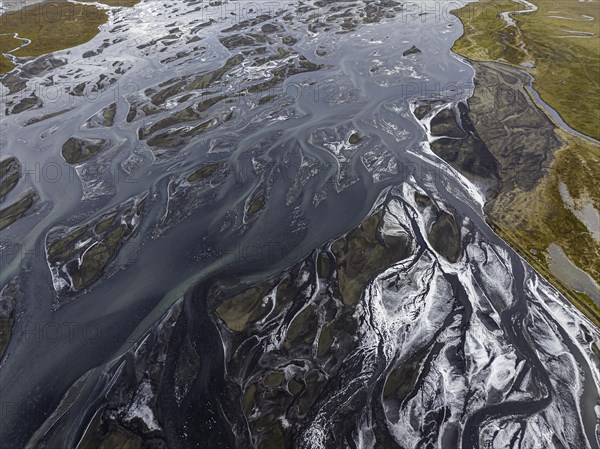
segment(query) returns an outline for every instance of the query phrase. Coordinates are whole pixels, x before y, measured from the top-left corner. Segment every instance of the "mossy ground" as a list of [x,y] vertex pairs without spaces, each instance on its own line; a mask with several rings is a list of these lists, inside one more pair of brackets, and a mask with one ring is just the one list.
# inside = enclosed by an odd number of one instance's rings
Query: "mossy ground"
[[600,176],[600,146],[594,145],[575,137],[561,133],[567,144],[556,153],[550,173],[530,192],[515,190],[500,196],[492,205],[491,213],[495,230],[538,270],[558,288],[593,321],[600,326],[600,310],[587,295],[571,290],[550,272],[547,257],[547,249],[552,243],[560,246],[571,261],[592,276],[595,281],[600,283],[600,244],[594,240],[586,227],[563,202],[559,188],[560,183],[566,184],[570,195],[575,199],[587,199],[600,211],[600,186],[596,181]]
[[[453,13],[462,20],[465,32],[453,45],[453,51],[476,61],[503,61],[520,66],[525,63],[533,64],[527,69],[535,78],[534,87],[544,101],[554,108],[571,127],[596,139],[600,139],[600,11],[596,2],[583,2],[559,0],[537,0],[533,2],[538,8],[536,12],[512,15],[517,25],[507,27],[499,12],[525,9],[522,5],[509,1],[482,0],[476,3],[471,3]],[[590,38],[574,36],[592,33]]]
[[[596,139],[600,138],[600,69],[599,10],[594,2],[534,0],[538,10],[532,13],[512,14],[517,26],[507,27],[499,12],[523,9],[522,5],[513,2],[482,0],[454,12],[464,24],[464,35],[456,41],[452,50],[470,59],[478,61],[501,61],[522,68],[524,63],[532,64],[527,69],[535,78],[534,87],[544,101],[557,111],[569,126]],[[571,261],[592,276],[596,282],[600,282],[600,245],[594,240],[586,227],[564,203],[558,186],[563,182],[574,199],[587,199],[600,211],[600,146],[559,129],[557,133],[566,143],[557,153],[549,173],[532,191],[526,192],[515,189],[498,197],[489,208],[493,228],[594,322],[600,326],[600,310],[587,295],[572,290],[561,282],[550,270],[547,260],[547,247],[552,244],[560,246]],[[574,34],[568,31],[592,33],[592,38],[558,37]],[[594,20],[585,20],[586,15]]]
[[[3,33],[0,37],[0,53],[5,53],[19,47],[22,41],[13,37],[16,32],[19,36],[31,40],[30,44],[13,53],[16,57],[37,56],[80,45],[92,39],[99,31],[99,26],[107,22],[109,14],[93,5],[85,5],[59,0],[54,0],[32,5],[17,11],[5,13],[0,16],[0,22]],[[110,6],[133,6],[140,0],[106,0],[101,2]],[[12,70],[13,66],[9,59],[0,54],[0,73],[5,73]]]
[[510,0],[495,1],[489,0],[484,0],[479,2],[469,4],[453,12],[461,21],[464,28],[464,33],[455,43],[452,49],[457,53],[477,61],[489,61],[504,60],[519,63],[523,57],[522,52],[515,40],[515,33],[505,26],[506,24],[500,15],[501,12],[519,10],[524,7]]
[[[21,45],[22,41],[16,38],[11,34],[0,34],[0,53],[4,53],[12,50],[19,47]],[[5,73],[11,70],[13,66],[9,59],[1,55],[0,56],[0,73]]]

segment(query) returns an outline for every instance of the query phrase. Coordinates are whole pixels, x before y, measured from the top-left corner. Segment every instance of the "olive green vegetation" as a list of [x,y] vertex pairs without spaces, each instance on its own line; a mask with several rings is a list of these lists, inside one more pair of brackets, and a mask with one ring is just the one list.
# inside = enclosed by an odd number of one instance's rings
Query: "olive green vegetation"
[[247,210],[248,214],[255,214],[261,210],[264,207],[265,203],[265,196],[262,194],[260,194],[254,198],[249,205]]
[[91,442],[81,446],[84,449],[90,448],[101,449],[141,449],[143,442],[142,438],[130,431],[120,428],[113,430],[112,429],[105,435],[100,443],[90,438]]
[[515,45],[516,34],[514,27],[506,27],[505,21],[501,18],[500,12],[520,10],[524,7],[510,0],[497,1],[489,0],[482,1],[468,4],[452,13],[462,21],[464,29],[463,35],[455,43],[452,50],[464,56],[477,61],[489,61],[504,60],[519,63],[523,57],[522,50]]
[[285,347],[289,349],[292,345],[298,341],[302,341],[307,344],[312,344],[316,336],[318,325],[318,320],[316,314],[315,306],[308,304],[301,312],[297,314],[288,326],[287,337],[285,343]]
[[263,379],[266,385],[272,387],[276,387],[281,386],[285,379],[285,375],[279,372],[273,372],[269,374]]
[[254,397],[257,389],[255,384],[251,384],[244,393],[242,403],[243,401],[243,410],[245,416],[249,416],[252,409],[254,405]]
[[410,246],[405,238],[401,236],[396,237],[386,236],[383,242],[377,238],[378,234],[377,230],[383,215],[381,210],[368,218],[356,229],[349,233],[346,237],[338,239],[332,244],[331,249],[338,262],[337,276],[339,289],[344,304],[349,305],[357,304],[366,286],[373,275],[383,268],[407,257],[410,253]]
[[[322,395],[326,393],[331,373],[336,373],[352,356],[360,323],[360,296],[373,276],[384,268],[412,254],[412,244],[407,236],[393,236],[383,232],[383,219],[389,211],[382,205],[354,230],[332,242],[330,248],[321,248],[285,271],[279,278],[269,279],[237,292],[238,282],[225,284],[217,283],[208,293],[207,302],[218,318],[216,322],[222,335],[227,335],[227,377],[240,385],[240,406],[245,416],[255,447],[267,449],[285,448],[293,446],[294,430],[288,426],[282,426],[279,417],[300,421],[307,418]],[[417,355],[397,369],[393,377],[386,382],[385,400],[400,401],[408,395],[418,376],[421,355]],[[272,359],[267,351],[260,354],[248,350],[248,342],[276,332],[281,345]],[[285,360],[302,360],[297,369],[283,371],[278,367],[286,365]],[[248,370],[247,357],[263,361],[252,365],[260,370]],[[359,395],[351,400],[362,405],[365,396]],[[318,282],[322,293],[317,294],[313,287]]]
[[[54,2],[31,5],[19,11],[2,14],[0,21],[4,33],[17,33],[21,37],[31,40],[30,44],[12,53],[16,56],[36,56],[79,45],[92,39],[99,31],[99,26],[107,21],[108,15],[94,6],[63,2]],[[3,55],[3,67],[8,61]],[[19,47],[20,43],[14,47]]]
[[105,140],[98,139],[93,141],[88,141],[72,137],[63,143],[61,153],[66,162],[73,165],[81,163],[97,155],[107,143]]
[[12,331],[14,323],[14,317],[12,316],[4,317],[6,316],[0,316],[0,360],[2,359],[5,353],[9,343],[12,335]]
[[[141,200],[135,207],[125,206],[119,213],[113,212],[100,216],[92,222],[75,229],[66,235],[51,238],[48,243],[47,256],[50,265],[68,273],[72,280],[72,289],[80,291],[93,285],[105,272],[109,265],[115,258],[123,246],[134,234],[138,221],[134,217],[140,218],[143,213],[145,201]],[[77,260],[78,264],[73,264],[72,260]]]
[[[5,53],[19,47],[23,43],[20,39],[15,38],[14,35],[8,34],[0,34],[0,53]],[[11,70],[13,66],[9,59],[1,55],[0,56],[0,73],[5,73]],[[4,25],[3,30],[4,32]]]
[[420,353],[415,355],[412,359],[400,365],[390,372],[386,381],[383,392],[383,396],[384,400],[392,399],[401,404],[413,390],[418,378],[421,369],[420,365],[425,357],[425,354]]
[[600,326],[600,310],[587,295],[572,290],[557,278],[550,270],[547,259],[546,250],[552,243],[560,246],[571,261],[592,276],[596,282],[600,282],[600,244],[594,240],[588,230],[563,201],[559,188],[561,183],[566,186],[570,195],[576,201],[589,200],[596,209],[600,211],[600,186],[596,181],[600,176],[600,146],[591,144],[582,139],[561,133],[561,137],[568,143],[556,153],[550,173],[531,192],[514,191],[500,196],[493,204],[491,213],[495,218],[492,222],[494,229],[518,251],[533,266],[548,279],[597,325]]
[[[32,42],[11,54],[18,57],[37,56],[80,45],[92,39],[99,31],[99,26],[107,22],[109,14],[93,5],[85,5],[60,1],[50,1],[32,5],[17,11],[5,13],[0,16],[0,22],[3,33],[0,37],[0,53],[5,53],[17,48],[22,44],[21,40],[14,37],[15,32],[19,37],[28,39]],[[101,2],[110,6],[133,6],[140,0],[105,0]],[[0,73],[5,73],[12,70],[13,66],[9,59],[0,54]]]
[[[478,61],[504,61],[513,65],[531,64],[527,69],[535,78],[534,87],[544,101],[554,108],[571,127],[596,139],[600,139],[600,34],[599,10],[596,2],[580,2],[572,0],[537,0],[533,2],[538,8],[536,12],[511,15],[517,26],[506,26],[499,12],[523,9],[523,5],[505,1],[482,0],[476,3],[471,3],[453,13],[461,19],[465,29],[463,36],[456,41],[452,50],[466,57]],[[584,16],[594,18],[587,21]],[[593,37],[574,37],[588,35]]]
[[212,163],[208,163],[202,165],[187,177],[187,182],[194,182],[198,180],[206,179],[216,172],[217,170],[223,166],[223,162],[216,162]]
[[126,235],[128,228],[126,224],[121,224],[113,230],[106,234],[105,239],[92,247],[83,254],[80,267],[72,273],[73,285],[75,289],[81,290],[91,285],[99,279],[107,265],[113,260],[121,246]]
[[437,220],[433,224],[429,233],[428,238],[433,248],[451,262],[456,262],[460,256],[461,249],[460,242],[461,242],[457,224],[453,216],[445,212],[442,212]]
[[23,195],[16,201],[7,207],[0,210],[0,230],[1,230],[9,226],[17,220],[25,215],[25,214],[32,206],[37,196],[34,191],[29,191]]
[[20,280],[18,277],[12,279],[0,292],[0,361],[2,361],[8,347],[12,335],[17,305],[22,301],[23,292],[21,286]]
[[15,157],[9,157],[0,161],[0,199],[7,195],[10,191],[12,191],[17,184],[21,176],[20,164]]
[[416,192],[415,195],[415,201],[418,206],[423,207],[427,207],[431,205],[432,204],[431,200],[428,196],[420,194]]
[[268,103],[271,102],[277,98],[275,95],[268,95],[260,98],[258,103],[259,105],[263,105]]
[[268,310],[267,304],[263,303],[262,299],[268,290],[268,286],[260,285],[259,286],[245,290],[238,294],[228,299],[216,309],[216,313],[230,330],[241,331],[245,329],[251,323],[263,317]]
[[[500,61],[526,70],[534,76],[534,87],[544,101],[557,111],[569,126],[596,139],[600,138],[600,63],[599,16],[596,4],[588,2],[535,0],[536,12],[511,15],[517,26],[507,26],[498,13],[523,9],[523,6],[514,2],[483,0],[468,5],[453,13],[462,20],[465,34],[454,43],[453,51],[475,61]],[[596,282],[600,282],[600,245],[564,202],[559,189],[560,184],[564,184],[575,202],[589,201],[600,211],[600,188],[597,183],[600,176],[600,146],[557,128],[556,134],[565,143],[554,155],[554,160],[549,171],[532,191],[522,191],[517,187],[501,194],[488,205],[489,220],[496,231],[597,325],[600,325],[600,310],[589,297],[568,287],[551,272],[547,258],[547,249],[552,244],[559,245],[571,261],[592,276]],[[591,32],[592,38],[571,37]],[[594,18],[586,21],[584,16]]]
[[116,214],[110,214],[107,218],[103,219],[94,227],[94,232],[98,234],[101,234],[107,231],[111,226],[115,220],[116,216]]
[[54,242],[49,246],[48,251],[48,259],[65,259],[71,254],[74,249],[76,240],[86,232],[88,226],[82,226],[73,231],[69,234],[62,238]]
[[318,344],[317,356],[322,357],[327,354],[331,347],[334,342],[334,338],[332,334],[332,324],[328,323],[323,326],[319,339]]
[[349,138],[349,143],[353,145],[359,144],[361,140],[362,140],[359,134],[355,133],[353,133]]

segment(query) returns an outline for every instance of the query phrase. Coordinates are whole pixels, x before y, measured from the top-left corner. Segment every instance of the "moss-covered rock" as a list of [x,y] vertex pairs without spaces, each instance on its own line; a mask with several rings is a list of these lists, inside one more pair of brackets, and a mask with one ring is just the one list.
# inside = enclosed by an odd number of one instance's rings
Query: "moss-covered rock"
[[429,231],[428,238],[435,251],[442,255],[451,262],[456,262],[460,256],[461,250],[461,243],[459,231],[454,217],[446,212],[442,212],[439,217],[434,223]]
[[66,162],[73,165],[82,163],[95,156],[106,147],[107,141],[102,139],[82,139],[74,137],[71,137],[63,144],[61,153]]
[[10,205],[4,208],[0,209],[0,230],[4,229],[25,215],[26,213],[33,205],[37,195],[34,191],[30,190]]
[[15,157],[11,156],[0,161],[0,200],[15,188],[21,176],[21,169],[19,161]]

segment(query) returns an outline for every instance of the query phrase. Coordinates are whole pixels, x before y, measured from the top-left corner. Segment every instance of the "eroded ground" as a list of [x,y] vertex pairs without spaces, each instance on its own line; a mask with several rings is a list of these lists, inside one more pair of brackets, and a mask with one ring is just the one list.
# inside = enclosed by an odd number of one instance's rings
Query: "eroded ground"
[[[600,128],[598,79],[600,66],[598,16],[597,8],[589,2],[535,2],[536,11],[502,16],[508,11],[524,10],[525,6],[512,2],[500,3],[484,2],[469,5],[456,12],[465,25],[465,35],[454,44],[454,51],[477,61],[499,61],[507,64],[495,66],[500,78],[495,80],[490,78],[490,71],[485,64],[474,64],[481,87],[469,104],[473,115],[481,117],[475,127],[482,134],[482,138],[505,170],[503,191],[487,207],[490,218],[499,231],[530,261],[597,323],[600,310],[594,300],[566,277],[551,270],[548,249],[553,244],[560,246],[570,261],[590,275],[596,285],[592,297],[596,298],[600,279],[597,267],[600,254],[600,245],[596,230],[600,228],[597,212],[600,199],[595,180],[599,175],[600,143],[554,126],[554,111],[546,112],[550,118],[543,118],[540,110],[531,104],[536,99],[532,95],[515,92],[511,84],[527,86],[530,82],[526,74],[518,74],[518,69],[527,69],[534,77],[533,86],[544,100],[573,128],[596,139]],[[583,217],[582,211],[588,208],[588,218]],[[572,196],[571,201],[565,199],[565,192]],[[501,112],[517,110],[516,115]]]

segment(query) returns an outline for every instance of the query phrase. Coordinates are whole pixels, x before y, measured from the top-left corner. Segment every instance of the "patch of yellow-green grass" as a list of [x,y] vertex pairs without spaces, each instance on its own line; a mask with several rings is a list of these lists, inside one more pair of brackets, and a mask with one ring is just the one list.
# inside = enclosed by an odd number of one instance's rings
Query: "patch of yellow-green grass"
[[[536,2],[540,10],[530,15],[525,14],[518,20],[518,24],[523,33],[526,47],[530,48],[535,61],[534,67],[531,71],[535,78],[534,86],[542,98],[555,109],[571,127],[596,139],[600,139],[600,11],[597,2],[590,2],[545,0]],[[558,16],[582,19],[586,16],[594,20],[571,20],[555,18],[550,16]],[[590,38],[572,36],[592,35]]]
[[[30,44],[14,52],[14,56],[37,56],[80,45],[90,40],[99,32],[99,27],[109,19],[107,13],[92,5],[84,5],[59,1],[50,1],[32,5],[17,11],[6,13],[0,16],[0,23],[3,33],[17,34],[22,37],[32,40]],[[3,56],[0,60],[2,73],[10,70],[13,65]],[[5,50],[8,51],[17,48],[19,44]],[[7,42],[6,47],[10,47],[11,42]],[[3,41],[2,48],[6,46]]]
[[[543,100],[556,110],[570,127],[590,136],[600,140],[600,12],[596,2],[581,2],[573,0],[533,0],[539,10],[529,13],[512,15],[517,26],[506,27],[499,13],[503,11],[523,9],[522,5],[512,2],[484,0],[476,3],[471,3],[454,12],[464,25],[464,35],[456,41],[453,50],[464,56],[477,61],[501,60],[516,65],[527,62],[533,65],[529,70],[535,78],[534,86]],[[574,37],[588,35],[593,37]]]
[[17,12],[5,14],[1,18],[4,30],[18,33],[20,37],[25,37],[31,40],[30,44],[14,53],[15,56],[36,56],[79,45],[92,39],[99,31],[99,26],[108,20],[107,13],[92,6],[69,3],[56,2],[33,5]]
[[462,21],[464,29],[463,35],[454,43],[452,50],[470,59],[478,61],[496,61],[500,60],[520,64],[526,57],[517,40],[518,36],[514,27],[506,27],[505,21],[501,18],[500,13],[510,11],[523,9],[523,6],[510,0],[493,1],[489,0],[485,0],[475,3],[470,3],[452,13]]
[[[19,47],[21,45],[22,41],[16,38],[11,34],[0,34],[0,53],[4,54]],[[2,55],[0,55],[0,73],[5,73],[12,70],[13,66],[9,59]]]
[[560,183],[564,184],[575,201],[580,200],[590,201],[596,209],[600,211],[600,186],[597,182],[600,177],[600,146],[560,131],[561,136],[567,144],[557,152],[549,174],[531,192],[512,191],[502,195],[494,201],[490,213],[492,223],[501,236],[507,241],[596,324],[600,326],[600,310],[587,295],[572,290],[562,282],[551,272],[547,262],[547,249],[552,243],[560,246],[571,261],[577,266],[589,274],[595,281],[600,283],[600,244],[595,241],[587,228],[564,202],[559,189]]

